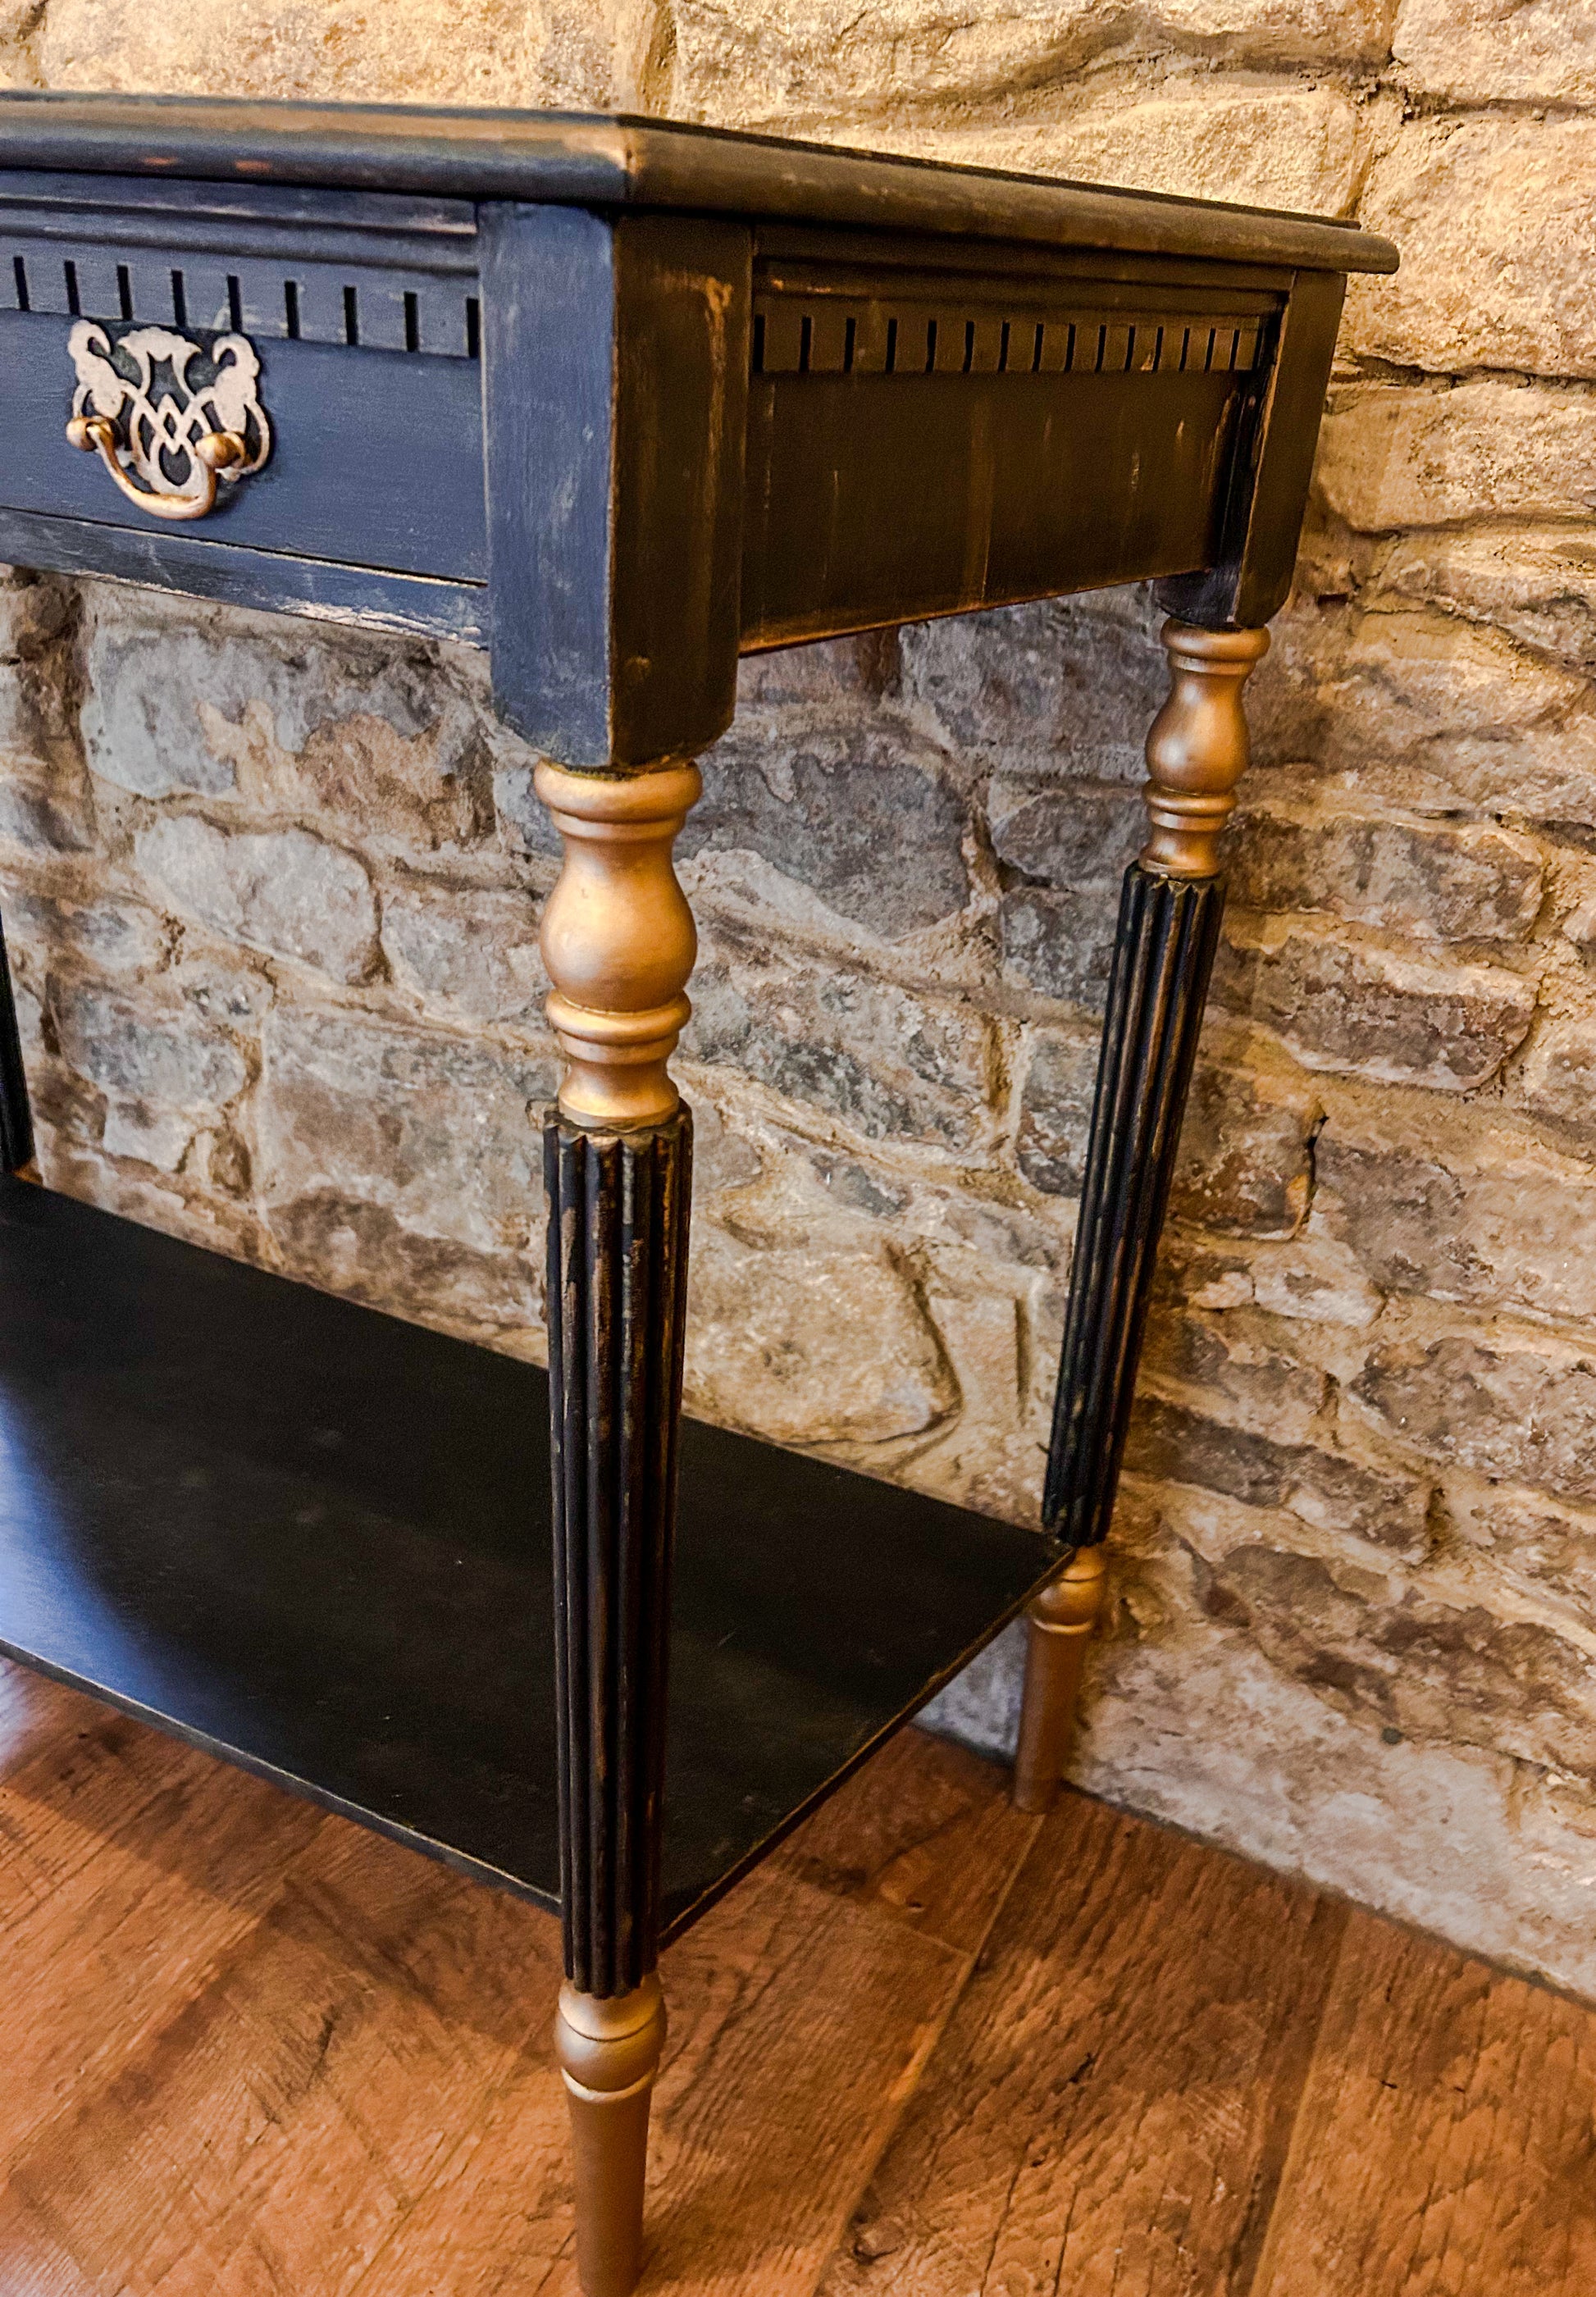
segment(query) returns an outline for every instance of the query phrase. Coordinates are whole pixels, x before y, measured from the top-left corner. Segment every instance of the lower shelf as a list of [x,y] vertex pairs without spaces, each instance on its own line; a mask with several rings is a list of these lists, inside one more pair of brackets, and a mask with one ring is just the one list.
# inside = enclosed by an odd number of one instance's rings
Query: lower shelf
[[[467,1872],[553,1907],[559,1903],[546,1378],[536,1370],[225,1259],[17,1181],[0,1179],[0,1650]],[[1014,1614],[1053,1561],[1035,1534],[692,1421],[684,1427],[664,1851],[667,1934],[677,1933]]]

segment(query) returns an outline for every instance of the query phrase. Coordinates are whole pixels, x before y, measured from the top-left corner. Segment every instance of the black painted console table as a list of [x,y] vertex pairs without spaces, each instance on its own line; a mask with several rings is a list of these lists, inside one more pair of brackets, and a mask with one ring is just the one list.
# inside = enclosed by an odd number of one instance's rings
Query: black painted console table
[[[637,2280],[649,2096],[663,2034],[657,1952],[1028,1601],[1032,1640],[1016,1792],[1035,1805],[1057,1779],[1099,1571],[1148,1284],[1220,914],[1217,842],[1246,752],[1239,692],[1288,585],[1347,272],[1394,268],[1387,244],[1337,224],[616,119],[12,94],[0,98],[0,559],[487,646],[498,709],[547,760],[538,778],[567,857],[542,930],[566,1081],[547,1120],[549,1376],[198,1251],[38,1188],[9,979],[0,960],[0,1649],[564,1916],[567,1972],[557,2030],[576,2136],[579,2267],[590,2297],[623,2297]],[[695,943],[670,855],[700,784],[691,758],[729,723],[739,652],[1150,576],[1160,580],[1172,689],[1149,737],[1151,839],[1126,878],[1077,1245],[1046,1507],[1050,1539],[679,1420],[691,1123],[669,1077]]]

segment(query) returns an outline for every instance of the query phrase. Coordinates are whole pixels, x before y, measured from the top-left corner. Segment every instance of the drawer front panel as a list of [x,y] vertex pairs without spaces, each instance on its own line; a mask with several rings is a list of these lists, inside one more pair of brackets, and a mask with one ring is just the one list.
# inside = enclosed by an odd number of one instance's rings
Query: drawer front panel
[[[481,378],[474,277],[172,251],[8,242],[0,258],[0,506],[168,534],[172,526],[126,498],[95,452],[78,452],[65,436],[80,380],[69,343],[81,319],[94,320],[111,346],[153,328],[193,342],[202,369],[220,334],[243,334],[259,363],[254,391],[271,428],[271,450],[264,467],[217,487],[216,508],[180,531],[210,542],[468,583],[487,580]],[[170,367],[160,369],[152,401],[172,390]]]

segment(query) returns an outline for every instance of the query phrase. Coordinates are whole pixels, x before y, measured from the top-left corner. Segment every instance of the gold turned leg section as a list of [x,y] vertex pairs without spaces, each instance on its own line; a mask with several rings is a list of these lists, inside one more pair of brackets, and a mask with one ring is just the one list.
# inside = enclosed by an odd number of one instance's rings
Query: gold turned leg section
[[555,2023],[556,2047],[569,2101],[573,2145],[578,2273],[584,2297],[631,2297],[641,2270],[644,2191],[652,2092],[666,2035],[666,2012],[657,1977],[650,1975],[633,1992],[605,2000],[584,1994],[568,1983],[562,1988]]
[[1012,1790],[1013,1804],[1023,1812],[1042,1813],[1049,1808],[1069,1758],[1088,1642],[1100,1609],[1106,1583],[1106,1556],[1101,1545],[1081,1550],[1029,1606],[1027,1653],[1022,1712]]
[[554,989],[546,1009],[569,1066],[558,1099],[562,1114],[579,1125],[624,1132],[659,1124],[673,1115],[679,1099],[667,1065],[691,1009],[684,990],[697,952],[694,918],[672,869],[671,847],[703,786],[695,766],[673,762],[626,776],[580,775],[545,762],[536,770],[536,786],[562,837],[565,864],[544,911],[540,946]]
[[1171,619],[1161,631],[1171,667],[1171,692],[1149,730],[1146,750],[1150,781],[1143,791],[1152,834],[1139,858],[1145,866],[1172,877],[1201,880],[1215,876],[1220,869],[1219,839],[1235,806],[1234,791],[1249,762],[1248,735],[1241,689],[1271,644],[1267,630],[1207,630]]

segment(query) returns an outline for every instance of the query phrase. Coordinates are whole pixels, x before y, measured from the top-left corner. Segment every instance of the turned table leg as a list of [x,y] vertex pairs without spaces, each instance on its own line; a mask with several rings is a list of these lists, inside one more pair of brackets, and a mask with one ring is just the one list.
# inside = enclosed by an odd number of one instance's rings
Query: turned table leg
[[566,1978],[555,2029],[573,2130],[579,2277],[588,2297],[627,2297],[638,2278],[650,2095],[666,2031],[656,1965],[667,1659],[690,1197],[691,1122],[666,1068],[690,1007],[683,992],[696,952],[692,918],[671,867],[671,844],[701,787],[695,768],[674,762],[625,776],[579,774],[544,765],[536,781],[564,842],[564,869],[546,909],[541,944],[554,989],[547,1009],[569,1067],[545,1131],[564,1922]]
[[1104,1585],[1100,1565],[1089,1561],[1107,1534],[1126,1436],[1156,1250],[1165,1211],[1223,906],[1218,843],[1249,753],[1241,687],[1270,643],[1264,630],[1210,630],[1172,621],[1162,632],[1171,665],[1171,692],[1148,735],[1149,840],[1124,877],[1076,1239],[1043,1504],[1044,1523],[1072,1552],[1070,1561],[1032,1605],[1024,1713],[1030,1717],[1022,1807],[1044,1807],[1065,1757],[1081,1660]]
[[0,928],[0,1171],[37,1180],[30,1108],[17,1023],[11,971],[2,927]]

